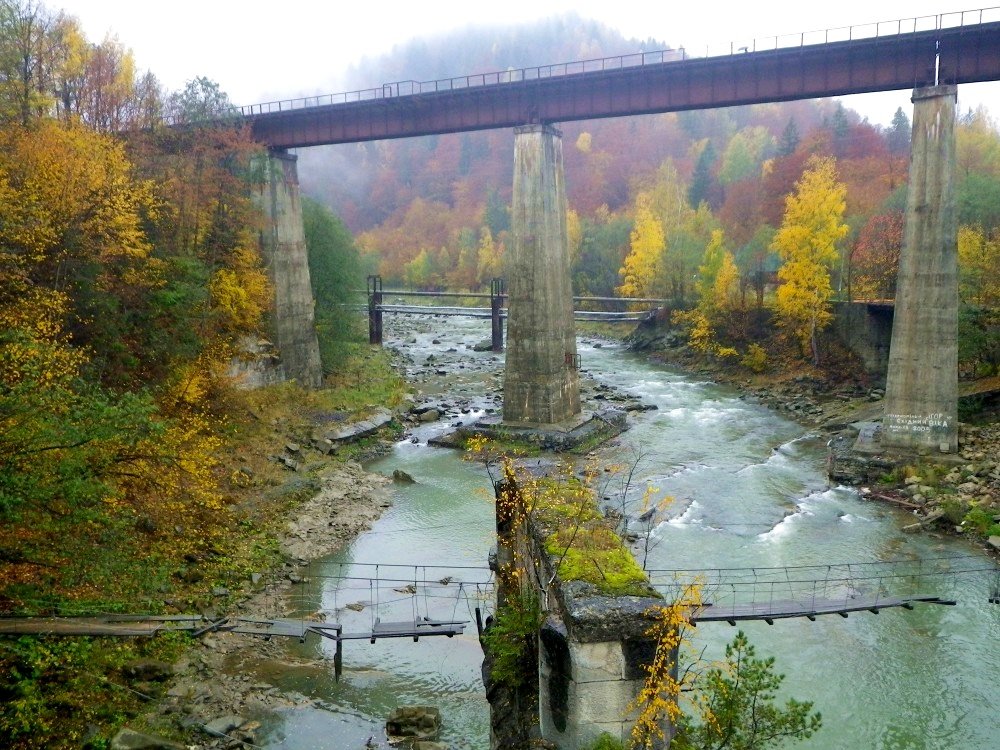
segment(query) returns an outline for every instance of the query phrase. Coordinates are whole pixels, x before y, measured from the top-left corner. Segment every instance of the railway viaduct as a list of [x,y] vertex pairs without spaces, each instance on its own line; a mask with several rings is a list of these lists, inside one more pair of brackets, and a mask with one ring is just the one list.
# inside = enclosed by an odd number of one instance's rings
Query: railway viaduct
[[563,426],[578,421],[580,409],[566,230],[566,203],[560,134],[555,125],[560,122],[905,89],[913,89],[913,126],[909,189],[883,420],[883,445],[902,449],[953,452],[957,449],[957,228],[953,185],[957,86],[1000,79],[1000,8],[904,20],[768,39],[714,57],[692,58],[681,49],[467,76],[427,82],[403,81],[351,93],[247,106],[239,112],[268,150],[269,182],[261,198],[270,221],[263,244],[276,289],[275,333],[286,376],[315,387],[321,379],[296,173],[294,148],[498,128],[513,128],[515,146],[512,222],[514,242],[508,261],[509,324],[504,393],[504,423]]

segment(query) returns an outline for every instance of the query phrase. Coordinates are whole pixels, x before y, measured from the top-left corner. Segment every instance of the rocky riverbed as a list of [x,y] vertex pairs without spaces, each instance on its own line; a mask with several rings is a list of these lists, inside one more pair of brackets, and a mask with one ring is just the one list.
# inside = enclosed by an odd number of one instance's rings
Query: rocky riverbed
[[[247,719],[281,708],[310,703],[304,696],[285,693],[273,685],[253,678],[244,669],[264,661],[287,662],[290,658],[283,640],[268,640],[218,631],[197,639],[182,659],[173,665],[159,665],[151,692],[157,692],[155,684],[163,684],[163,691],[147,721],[151,732],[174,735],[180,728],[186,734],[185,745],[125,730],[115,738],[111,748],[227,748],[252,747],[259,724]],[[389,505],[388,478],[367,472],[356,461],[328,467],[320,479],[320,490],[289,513],[279,544],[286,562],[278,569],[251,576],[234,606],[223,612],[211,611],[203,613],[213,619],[220,616],[274,618],[285,616],[293,609],[290,603],[295,588],[304,581],[300,570],[308,561],[334,552],[369,527]]]

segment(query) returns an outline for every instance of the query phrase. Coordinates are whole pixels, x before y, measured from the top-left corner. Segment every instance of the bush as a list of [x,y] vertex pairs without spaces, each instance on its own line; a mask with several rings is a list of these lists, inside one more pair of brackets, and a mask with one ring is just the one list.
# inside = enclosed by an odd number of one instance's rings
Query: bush
[[586,746],[585,750],[625,750],[625,744],[619,740],[616,739],[606,732],[600,735],[594,742]]
[[994,513],[981,506],[977,506],[970,509],[965,515],[962,521],[962,525],[968,530],[983,536],[1000,535],[1000,524],[994,523],[993,518]]
[[525,677],[523,665],[531,660],[529,655],[533,653],[536,646],[537,634],[542,622],[541,607],[537,596],[532,591],[526,591],[508,601],[506,605],[498,608],[492,621],[482,636],[484,649],[493,659],[491,673],[492,679],[513,688],[520,686]]
[[768,362],[767,354],[763,347],[756,343],[752,343],[748,348],[746,353],[741,361],[744,366],[756,373],[762,373],[767,368]]

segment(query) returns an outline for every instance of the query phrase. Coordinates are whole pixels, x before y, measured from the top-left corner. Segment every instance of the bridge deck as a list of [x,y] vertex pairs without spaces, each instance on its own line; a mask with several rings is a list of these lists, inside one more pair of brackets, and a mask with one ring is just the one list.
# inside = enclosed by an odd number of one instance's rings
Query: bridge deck
[[816,43],[804,34],[798,45],[765,49],[738,48],[723,56],[695,58],[674,51],[642,56],[637,65],[625,59],[602,60],[596,69],[574,64],[523,69],[492,77],[477,75],[432,82],[401,82],[342,97],[271,103],[242,108],[256,139],[275,149],[512,127],[532,122],[550,123],[823,97],[1000,79],[1000,22],[972,23],[960,26]]
[[726,622],[734,626],[737,621],[764,621],[771,625],[773,620],[805,617],[810,620],[815,620],[816,616],[836,614],[846,618],[852,612],[869,612],[878,614],[881,609],[900,608],[912,609],[915,603],[935,604],[949,606],[956,605],[955,601],[929,596],[877,597],[868,599],[826,600],[778,600],[720,606],[708,605],[697,611],[691,619],[693,624],[704,622]]
[[[199,615],[153,616],[137,615],[111,615],[100,617],[20,617],[0,618],[0,635],[23,635],[148,637],[164,632],[188,632],[196,637],[211,632],[226,632],[267,637],[288,637],[303,640],[310,633],[339,642],[347,640],[368,640],[372,643],[384,638],[411,638],[416,642],[420,637],[441,636],[451,637],[463,634],[466,621],[421,619],[405,621],[383,622],[377,619],[370,630],[346,633],[341,624],[290,618],[265,619],[245,618],[223,618],[212,621]],[[820,599],[788,599],[724,605],[707,604],[695,612],[691,619],[692,624],[711,622],[765,621],[771,624],[774,620],[804,617],[813,621],[817,616],[836,614],[846,617],[852,612],[869,612],[877,614],[881,609],[896,608],[912,609],[916,603],[952,606],[956,601],[931,595],[828,600]]]
[[[489,319],[493,316],[490,308],[444,306],[379,304],[376,309],[384,313],[409,315],[450,316],[455,316],[485,319]],[[614,312],[574,310],[574,319],[579,320],[611,322],[639,322],[649,317],[650,311],[638,312]],[[508,317],[506,310],[500,312],[500,317],[504,319]]]
[[289,618],[267,619],[239,618],[223,618],[212,621],[199,615],[155,616],[132,615],[126,616],[83,617],[22,617],[0,618],[0,635],[106,636],[117,637],[148,637],[164,632],[188,632],[196,636],[212,632],[229,632],[267,637],[288,637],[302,639],[311,633],[336,641],[351,640],[369,640],[373,643],[380,638],[413,638],[416,642],[420,637],[437,636],[451,637],[463,633],[467,621],[437,620],[426,619],[383,623],[377,619],[372,630],[344,634],[342,624]]

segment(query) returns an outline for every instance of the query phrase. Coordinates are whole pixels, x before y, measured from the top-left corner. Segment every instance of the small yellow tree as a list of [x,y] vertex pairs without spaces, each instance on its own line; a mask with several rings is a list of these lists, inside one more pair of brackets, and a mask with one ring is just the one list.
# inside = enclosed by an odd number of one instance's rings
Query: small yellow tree
[[830,321],[829,300],[832,295],[829,268],[838,259],[837,242],[846,235],[849,227],[842,221],[846,206],[846,186],[836,181],[835,160],[831,157],[814,157],[810,159],[794,193],[787,196],[783,222],[772,243],[772,248],[778,252],[784,263],[777,273],[782,283],[777,292],[776,309],[783,327],[798,338],[803,350],[809,349],[816,364],[819,360],[816,336]]
[[617,291],[624,296],[648,296],[652,294],[654,284],[660,271],[662,256],[665,249],[665,238],[662,224],[653,213],[650,196],[646,193],[641,193],[637,196],[633,229],[630,236],[630,250],[619,273],[624,281]]
[[1000,239],[986,236],[980,227],[962,226],[958,233],[958,258],[960,274],[960,291],[963,301],[985,307],[1000,307]]

